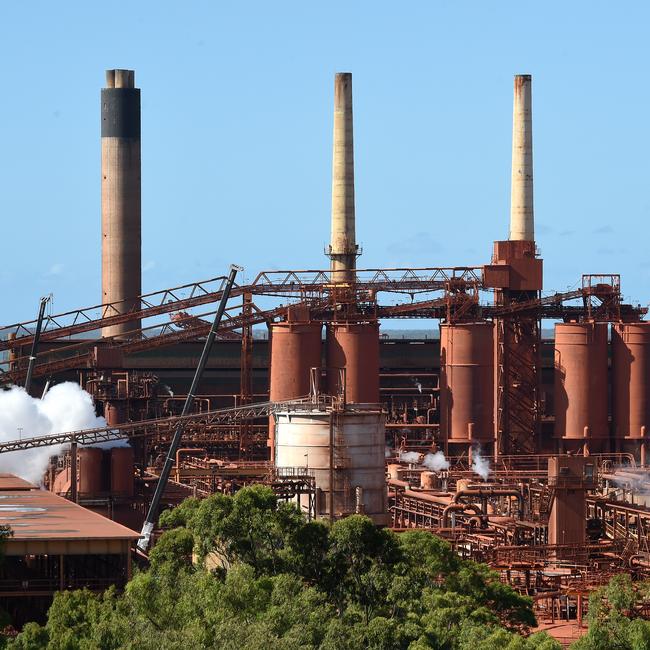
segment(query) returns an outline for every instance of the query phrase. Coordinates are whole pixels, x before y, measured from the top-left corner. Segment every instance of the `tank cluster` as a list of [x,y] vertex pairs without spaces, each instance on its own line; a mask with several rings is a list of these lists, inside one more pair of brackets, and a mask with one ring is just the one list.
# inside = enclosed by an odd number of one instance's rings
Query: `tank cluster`
[[[64,496],[70,496],[74,493],[77,501],[94,500],[109,497],[116,499],[124,499],[133,497],[135,484],[134,471],[134,449],[128,445],[104,449],[97,447],[84,447],[65,457],[65,467],[61,469],[50,465],[50,490]],[[76,463],[76,467],[72,468],[72,463]]]

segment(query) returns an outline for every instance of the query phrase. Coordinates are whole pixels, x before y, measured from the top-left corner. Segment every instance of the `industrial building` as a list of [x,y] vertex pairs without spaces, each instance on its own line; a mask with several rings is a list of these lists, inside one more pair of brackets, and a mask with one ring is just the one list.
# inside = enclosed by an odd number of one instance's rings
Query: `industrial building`
[[[534,240],[532,78],[519,74],[514,81],[510,239],[496,242],[474,266],[384,269],[362,269],[355,222],[352,75],[343,72],[335,76],[331,229],[327,268],[308,270],[261,270],[249,284],[233,282],[236,273],[141,295],[140,96],[133,70],[110,70],[101,97],[102,203],[102,304],[0,328],[0,350],[5,351],[0,382],[27,385],[38,396],[50,381],[73,380],[91,394],[107,427],[0,443],[0,453],[55,444],[68,450],[51,458],[44,480],[49,490],[137,529],[141,525],[160,484],[163,505],[263,481],[283,499],[297,503],[308,516],[335,519],[357,511],[395,529],[424,528],[448,539],[462,555],[487,562],[515,587],[534,597],[541,618],[582,620],[589,591],[620,570],[640,576],[650,571],[647,441],[650,406],[650,330],[645,307],[623,303],[619,274],[584,274],[577,290],[543,293],[543,263]],[[381,328],[404,319],[436,320],[440,329],[416,338],[384,336]],[[130,446],[105,450],[92,445],[127,440]],[[542,323],[555,323],[552,338],[543,337]],[[206,342],[214,334],[217,342],[205,358]]]
[[130,578],[132,562],[131,547],[138,537],[138,533],[88,510],[68,500],[12,475],[0,474],[0,525],[9,528],[11,534],[3,540],[3,561],[0,565],[0,606],[10,614],[13,624],[18,625],[44,616],[56,592],[60,590],[85,588],[98,591],[114,585],[122,588]]

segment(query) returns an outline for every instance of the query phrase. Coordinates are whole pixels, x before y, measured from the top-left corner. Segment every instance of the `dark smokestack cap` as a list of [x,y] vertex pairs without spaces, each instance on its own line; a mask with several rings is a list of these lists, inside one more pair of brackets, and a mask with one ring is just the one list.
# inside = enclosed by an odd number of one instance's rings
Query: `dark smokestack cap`
[[115,69],[106,71],[106,88],[101,89],[101,137],[140,138],[141,125],[140,110],[140,89],[134,87],[135,75],[133,70]]

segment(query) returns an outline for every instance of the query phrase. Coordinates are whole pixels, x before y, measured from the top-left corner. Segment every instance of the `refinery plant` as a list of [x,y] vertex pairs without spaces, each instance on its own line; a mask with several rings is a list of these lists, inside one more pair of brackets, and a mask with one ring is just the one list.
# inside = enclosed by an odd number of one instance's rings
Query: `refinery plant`
[[[461,556],[487,563],[512,587],[533,599],[539,621],[569,620],[580,626],[590,593],[620,572],[650,578],[650,482],[646,471],[650,420],[650,328],[645,307],[622,302],[622,280],[617,273],[584,273],[577,289],[558,293],[543,285],[543,263],[534,238],[532,80],[528,74],[514,77],[510,238],[496,242],[474,266],[363,269],[355,222],[352,74],[339,72],[334,79],[331,237],[322,269],[247,270],[253,279],[245,284],[235,264],[218,277],[143,294],[141,279],[141,93],[132,70],[109,70],[101,94],[101,190],[102,292],[96,305],[54,315],[43,298],[36,318],[0,328],[0,382],[7,391],[20,387],[40,402],[67,381],[91,396],[94,422],[80,431],[28,431],[0,443],[0,454],[12,454],[15,472],[0,475],[0,497],[11,513],[0,580],[0,604],[20,622],[48,604],[58,589],[122,587],[156,541],[158,514],[190,496],[203,497],[260,483],[271,487],[279,499],[296,504],[309,519],[337,520],[358,512],[393,530],[424,529],[448,540]],[[406,318],[437,323],[425,338],[404,329],[398,338],[387,332]],[[28,481],[23,471],[25,458],[40,459]]]

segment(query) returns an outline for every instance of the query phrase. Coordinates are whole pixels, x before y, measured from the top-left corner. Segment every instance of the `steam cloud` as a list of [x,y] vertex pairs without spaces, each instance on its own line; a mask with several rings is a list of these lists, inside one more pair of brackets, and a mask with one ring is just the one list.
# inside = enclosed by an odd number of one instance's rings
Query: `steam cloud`
[[482,457],[480,451],[481,450],[477,447],[472,449],[472,463],[471,467],[472,471],[480,476],[483,480],[487,480],[490,473],[490,464],[489,460]]
[[629,472],[631,468],[625,465],[615,465],[612,472],[608,478],[609,481],[616,487],[622,489],[631,489],[640,490],[642,482],[645,482],[645,476],[641,475],[634,477],[628,474],[624,476],[616,476],[616,472]]
[[435,453],[428,453],[421,461],[421,455],[417,452],[400,452],[399,457],[400,460],[407,463],[421,465],[432,471],[439,471],[449,469],[450,464],[442,451],[438,451]]
[[[103,417],[96,417],[92,397],[75,383],[65,382],[52,387],[41,400],[28,395],[22,387],[13,387],[6,391],[0,391],[0,442],[36,436],[44,436],[64,432],[95,428],[105,427],[106,423]],[[40,484],[44,472],[47,467],[49,457],[61,452],[61,445],[0,454],[0,472],[8,472],[19,476],[29,481]]]
[[420,464],[420,454],[416,452],[401,452],[399,457],[401,461],[411,464]]
[[432,471],[439,471],[448,469],[450,465],[449,461],[445,457],[444,453],[442,451],[438,451],[433,454],[430,453],[426,455],[422,462],[423,465]]

